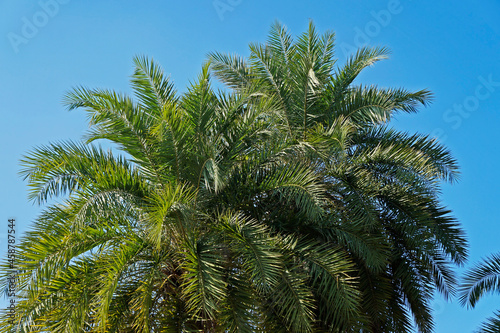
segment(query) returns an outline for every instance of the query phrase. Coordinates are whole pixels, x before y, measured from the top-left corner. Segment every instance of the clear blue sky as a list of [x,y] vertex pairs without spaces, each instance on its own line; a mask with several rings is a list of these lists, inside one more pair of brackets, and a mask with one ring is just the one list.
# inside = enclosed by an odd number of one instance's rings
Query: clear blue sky
[[[216,50],[248,55],[247,46],[249,42],[264,41],[270,26],[276,19],[286,24],[295,35],[304,31],[312,18],[320,31],[333,30],[337,35],[337,53],[341,62],[356,47],[366,44],[388,46],[392,51],[391,58],[367,70],[359,82],[384,86],[401,86],[411,89],[429,88],[436,94],[433,104],[419,113],[398,118],[392,125],[411,132],[433,133],[448,145],[461,165],[461,182],[443,188],[443,201],[461,221],[470,241],[470,265],[488,254],[500,251],[500,203],[500,182],[497,172],[500,151],[497,136],[500,119],[500,2],[495,0],[471,1],[420,1],[398,0],[352,1],[275,1],[247,0],[147,1],[5,0],[0,2],[0,110],[1,114],[0,213],[0,253],[6,253],[7,218],[16,217],[18,233],[24,231],[41,209],[27,202],[27,185],[17,176],[19,157],[35,146],[65,139],[79,139],[87,127],[83,112],[66,112],[61,103],[63,94],[76,85],[110,88],[127,92],[133,56],[139,54],[151,56],[161,63],[182,91],[190,80],[195,78],[208,52]],[[447,303],[439,297],[434,303],[437,332],[470,332],[495,309],[500,307],[500,296],[490,296],[480,302],[474,311],[463,309],[455,301]]]

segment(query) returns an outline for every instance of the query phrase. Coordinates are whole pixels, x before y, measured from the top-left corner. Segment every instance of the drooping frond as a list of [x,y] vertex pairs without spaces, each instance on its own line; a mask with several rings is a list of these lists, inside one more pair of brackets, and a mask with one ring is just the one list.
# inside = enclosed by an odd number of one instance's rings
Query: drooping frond
[[500,331],[500,312],[496,311],[493,316],[488,318],[482,325],[478,331],[478,333],[496,333]]
[[226,84],[233,89],[243,89],[249,85],[251,80],[251,73],[244,59],[236,55],[230,55],[217,52],[213,52],[209,54],[210,66],[219,80]]
[[104,188],[120,190],[142,194],[146,191],[147,186],[140,177],[138,169],[122,157],[116,157],[110,152],[103,151],[100,147],[85,145],[69,141],[37,148],[31,153],[21,159],[22,168],[20,174],[24,179],[28,180],[30,189],[29,198],[40,204],[46,202],[49,198],[91,189]]
[[473,308],[482,296],[483,297],[486,293],[500,290],[500,255],[497,254],[493,254],[475,266],[466,273],[460,289],[460,302],[462,305],[466,305]]

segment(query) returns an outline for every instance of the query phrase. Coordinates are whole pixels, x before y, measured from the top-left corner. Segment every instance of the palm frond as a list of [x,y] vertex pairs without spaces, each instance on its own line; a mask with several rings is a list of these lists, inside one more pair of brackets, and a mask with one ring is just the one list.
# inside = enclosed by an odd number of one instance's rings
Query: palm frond
[[478,331],[478,333],[496,333],[500,331],[500,312],[498,311],[496,312],[495,312],[493,316],[488,318],[482,325]]
[[168,78],[166,78],[160,66],[151,59],[151,60],[144,56],[136,56],[133,60],[135,66],[135,70],[131,80],[131,84],[136,96],[139,100],[142,108],[153,115],[159,116],[164,105],[175,103],[177,99],[175,88]]
[[466,305],[473,308],[482,296],[489,292],[500,291],[500,255],[494,254],[483,260],[473,268],[466,272],[464,279],[460,288],[460,296],[459,300],[462,305]]

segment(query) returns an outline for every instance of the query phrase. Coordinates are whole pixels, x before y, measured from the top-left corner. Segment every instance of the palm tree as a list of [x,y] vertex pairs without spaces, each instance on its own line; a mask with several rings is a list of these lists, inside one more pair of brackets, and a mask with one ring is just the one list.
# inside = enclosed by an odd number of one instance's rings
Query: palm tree
[[[457,174],[457,164],[446,149],[428,136],[402,133],[386,127],[388,122],[396,112],[416,112],[418,105],[426,105],[431,95],[425,90],[410,92],[403,89],[390,89],[353,84],[359,73],[365,68],[386,57],[388,52],[383,48],[362,48],[341,67],[335,69],[334,46],[334,34],[330,32],[318,36],[313,24],[295,41],[283,25],[276,23],[271,29],[267,44],[250,44],[250,58],[215,52],[209,56],[215,75],[230,88],[241,94],[249,93],[274,99],[277,109],[275,125],[288,147],[283,160],[289,163],[298,157],[313,167],[324,187],[323,211],[319,214],[306,220],[295,207],[286,206],[283,211],[273,200],[254,216],[258,219],[265,215],[274,230],[281,233],[294,234],[300,233],[305,237],[320,239],[322,243],[340,245],[355,261],[361,296],[361,315],[357,318],[360,329],[370,332],[407,332],[411,330],[411,316],[422,332],[430,332],[433,326],[430,303],[434,290],[440,291],[447,297],[454,294],[455,279],[449,263],[462,264],[466,255],[466,242],[457,222],[439,202],[439,181],[453,181]],[[331,318],[327,310],[332,303],[320,298],[316,310],[322,328],[327,329]]]
[[[500,255],[497,254],[483,260],[474,267],[468,270],[460,287],[460,301],[463,306],[467,305],[469,307],[474,308],[478,301],[487,293],[496,292],[500,291]],[[493,317],[488,318],[482,325],[479,331],[481,333],[496,333],[500,331],[500,310],[494,313]]]
[[[387,123],[396,112],[414,112],[428,101],[430,92],[359,86],[352,84],[361,70],[386,56],[387,50],[362,48],[343,67],[335,68],[333,33],[318,36],[313,25],[295,42],[283,26],[275,24],[266,45],[251,44],[249,59],[214,52],[198,77],[185,94],[179,95],[156,63],[138,56],[131,82],[136,99],[108,90],[77,88],[65,97],[69,109],[85,108],[92,126],[85,143],[65,142],[37,148],[24,158],[22,174],[29,182],[31,199],[47,206],[20,244],[17,263],[20,295],[15,325],[4,325],[0,332],[238,332],[410,332],[412,315],[422,333],[433,330],[429,303],[435,288],[446,295],[453,294],[455,282],[449,263],[463,263],[467,244],[457,223],[439,202],[439,181],[453,181],[457,173],[456,163],[445,148],[427,136],[403,134],[387,127]],[[212,72],[231,89],[216,94],[211,87]],[[95,140],[108,140],[118,148],[105,152]],[[8,283],[3,273],[2,286]]]
[[[185,95],[179,97],[158,66],[144,58],[136,58],[132,83],[137,101],[113,91],[79,88],[65,96],[69,109],[84,108],[88,113],[92,127],[85,143],[65,142],[37,148],[22,160],[22,174],[29,182],[31,199],[45,205],[51,198],[64,197],[63,201],[48,206],[22,241],[18,250],[19,303],[16,309],[16,325],[3,325],[2,332],[151,332],[280,331],[309,332],[314,326],[314,291],[337,302],[335,306],[337,321],[345,325],[353,320],[359,299],[354,279],[354,268],[346,252],[336,247],[320,246],[317,240],[274,233],[264,220],[258,220],[246,213],[259,198],[272,197],[284,203],[294,202],[297,208],[306,212],[320,210],[321,184],[308,165],[299,160],[290,165],[273,164],[271,156],[284,147],[282,142],[269,143],[267,138],[274,135],[270,121],[272,104],[245,94],[213,94],[207,65]],[[116,144],[120,152],[105,151],[93,142],[104,138]],[[231,200],[234,196],[247,199],[234,205]]]

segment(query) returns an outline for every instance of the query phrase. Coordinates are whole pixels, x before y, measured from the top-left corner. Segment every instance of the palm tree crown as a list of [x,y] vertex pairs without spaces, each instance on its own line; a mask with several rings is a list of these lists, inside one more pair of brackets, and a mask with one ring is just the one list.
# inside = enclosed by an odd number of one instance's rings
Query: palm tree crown
[[[250,44],[250,58],[213,52],[198,77],[184,94],[178,94],[157,64],[143,57],[134,58],[135,70],[131,80],[134,98],[108,90],[76,88],[64,99],[70,110],[82,108],[88,113],[91,126],[85,142],[63,142],[37,148],[23,158],[21,174],[29,181],[30,199],[47,206],[20,244],[17,262],[20,294],[15,325],[3,325],[2,332],[410,332],[414,320],[421,332],[431,332],[433,325],[430,304],[435,289],[447,296],[454,294],[455,278],[450,265],[464,262],[467,243],[457,222],[439,202],[439,183],[457,178],[457,164],[446,149],[428,136],[398,132],[386,123],[398,112],[414,112],[428,101],[431,93],[353,84],[361,70],[388,56],[385,48],[362,48],[342,66],[335,66],[333,33],[318,34],[313,24],[295,41],[283,25],[273,24],[267,44]],[[227,85],[228,91],[215,92],[211,87],[212,75]],[[104,138],[118,146],[117,151],[105,151],[95,142]],[[62,201],[49,205],[49,199],[60,197]]]

